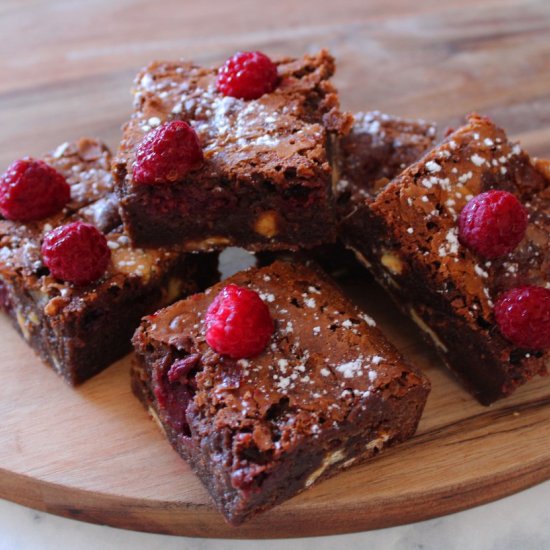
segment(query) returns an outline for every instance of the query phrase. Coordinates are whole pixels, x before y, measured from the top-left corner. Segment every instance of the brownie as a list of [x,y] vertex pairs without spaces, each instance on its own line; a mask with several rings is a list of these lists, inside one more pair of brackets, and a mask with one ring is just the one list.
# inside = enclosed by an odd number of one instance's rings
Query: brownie
[[[221,95],[216,88],[217,69],[200,67],[183,61],[153,63],[137,75],[134,91],[135,112],[125,127],[114,168],[124,224],[133,242],[138,245],[153,246],[179,244],[190,250],[220,249],[230,245],[240,246],[250,250],[297,249],[335,240],[336,229],[331,187],[332,179],[331,152],[336,135],[346,132],[351,123],[351,115],[340,114],[337,94],[329,79],[334,71],[334,60],[325,50],[315,55],[277,61],[279,84],[275,90],[254,100],[244,100]],[[205,160],[201,168],[191,172],[182,180],[166,184],[145,185],[134,182],[133,173],[136,147],[148,132],[165,122],[183,119],[193,126],[202,144]]]
[[[337,209],[337,217],[341,220],[351,214],[364,199],[371,200],[387,183],[419,158],[433,145],[436,134],[436,126],[423,120],[412,120],[400,118],[376,111],[355,113],[353,126],[349,134],[340,139],[336,164],[338,175],[334,191]],[[340,237],[337,243],[318,246],[310,252],[312,257],[321,264],[324,269],[335,275],[360,273],[362,271],[355,260],[353,253],[345,248]]]
[[[217,270],[216,258],[212,255],[190,255],[177,248],[151,250],[132,248],[120,221],[110,168],[112,156],[106,146],[97,140],[84,138],[74,143],[66,143],[43,159],[66,177],[71,189],[71,201],[60,213],[40,221],[22,223],[0,219],[0,306],[8,314],[14,326],[42,359],[71,384],[79,384],[131,350],[131,337],[143,316],[188,294],[205,288],[216,280]],[[79,220],[92,224],[105,234],[111,253],[111,261],[104,276],[95,283],[79,287],[54,279],[42,261],[40,250],[43,235],[55,227]]]
[[[464,126],[449,135],[442,143],[384,187],[373,200],[360,200],[357,211],[345,222],[346,242],[419,326],[441,355],[445,362],[464,382],[481,403],[488,404],[511,393],[519,386],[538,374],[546,374],[550,358],[549,350],[520,349],[502,336],[494,319],[494,302],[506,290],[527,284],[547,287],[550,283],[550,169],[548,163],[532,159],[516,144],[509,142],[503,130],[484,117],[472,115]],[[505,190],[517,196],[529,213],[529,224],[523,241],[507,256],[492,261],[482,260],[458,241],[458,216],[467,202],[480,193],[491,189]]]
[[[330,279],[318,269],[304,264],[279,261],[270,266],[243,271],[203,293],[179,302],[144,319],[133,340],[137,355],[132,374],[133,390],[163,429],[176,451],[187,460],[209,491],[217,507],[231,524],[237,524],[289,498],[320,480],[376,454],[382,449],[411,437],[415,431],[429,391],[429,383],[421,373],[409,366],[375,326],[374,321],[346,299]],[[234,360],[216,353],[205,341],[203,321],[206,310],[221,288],[230,283],[255,290],[268,306],[275,323],[275,331],[269,344],[261,354],[248,360]],[[186,375],[177,376],[182,365],[186,366]]]
[[400,118],[376,111],[360,112],[354,115],[354,123],[349,134],[340,140],[338,160],[339,175],[335,190],[339,207],[339,213],[341,217],[350,213],[362,199],[372,199],[392,179],[423,155],[433,145],[436,134],[436,126],[423,120],[412,120]]

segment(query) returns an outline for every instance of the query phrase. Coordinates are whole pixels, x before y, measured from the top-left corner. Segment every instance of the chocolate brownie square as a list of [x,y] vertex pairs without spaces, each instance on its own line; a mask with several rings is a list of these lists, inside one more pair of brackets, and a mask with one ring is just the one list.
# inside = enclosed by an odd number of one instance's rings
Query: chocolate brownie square
[[[336,164],[337,180],[333,190],[336,201],[338,219],[342,220],[349,215],[365,200],[373,200],[381,189],[408,166],[419,159],[433,144],[436,134],[436,126],[423,120],[408,120],[376,111],[355,113],[353,125],[349,134],[340,139]],[[311,250],[311,256],[326,270],[333,276],[364,272],[355,260],[353,253],[346,249],[341,238],[334,244],[322,245]],[[345,231],[345,226],[340,228],[340,232]]]
[[[429,391],[429,383],[420,372],[408,365],[377,328],[373,320],[348,301],[330,279],[318,269],[301,264],[278,261],[270,266],[242,271],[205,292],[179,302],[144,319],[133,340],[137,355],[132,374],[133,390],[165,432],[174,449],[187,460],[208,489],[217,507],[231,524],[237,524],[285,500],[338,471],[368,459],[385,447],[399,443],[414,434]],[[275,325],[271,340],[260,354],[252,358],[235,360],[215,352],[205,340],[205,314],[218,293],[230,284],[256,291],[268,308]]]
[[[546,374],[550,358],[549,349],[531,349],[516,345],[504,337],[495,318],[495,304],[507,291],[527,285],[549,288],[550,284],[549,266],[550,196],[548,163],[532,159],[516,144],[509,141],[503,131],[486,118],[472,115],[464,126],[452,133],[438,146],[383,188],[373,201],[360,201],[357,211],[345,222],[346,242],[419,326],[441,355],[445,362],[464,382],[481,403],[488,404],[507,395],[534,376]],[[459,241],[459,216],[466,203],[488,190],[507,191],[519,199],[528,214],[528,223],[524,238],[512,252],[495,259],[484,259]]]
[[[216,88],[217,69],[205,68],[185,62],[155,62],[138,74],[134,90],[135,112],[125,127],[115,166],[115,172],[123,220],[130,237],[136,245],[152,246],[180,244],[188,250],[220,249],[232,245],[254,250],[297,249],[335,240],[336,228],[331,188],[332,181],[331,150],[335,136],[348,130],[352,117],[340,113],[336,91],[329,80],[334,71],[334,60],[325,50],[317,54],[299,59],[281,59],[276,62],[279,80],[277,88],[257,99],[246,100],[222,95]],[[197,133],[204,155],[204,164],[179,180],[161,184],[138,183],[133,174],[137,148],[147,134],[163,124],[175,120],[187,121]]]
[[[0,218],[0,305],[18,331],[42,359],[71,384],[80,384],[131,350],[131,337],[143,316],[186,295],[205,288],[217,279],[217,259],[212,255],[190,255],[177,248],[145,249],[132,248],[120,220],[110,171],[111,155],[104,143],[88,138],[61,145],[53,154],[45,156],[44,161],[63,175],[70,186],[71,200],[61,212],[42,220],[24,223]],[[78,286],[55,279],[45,265],[41,253],[41,244],[44,234],[57,227],[79,220],[93,225],[105,235],[111,254],[111,260],[104,275],[94,283]]]
[[354,113],[354,121],[351,131],[339,141],[338,167],[339,175],[335,190],[341,217],[348,214],[364,199],[373,199],[386,184],[419,158],[433,145],[436,134],[436,126],[423,120],[412,120],[400,118],[376,111]]

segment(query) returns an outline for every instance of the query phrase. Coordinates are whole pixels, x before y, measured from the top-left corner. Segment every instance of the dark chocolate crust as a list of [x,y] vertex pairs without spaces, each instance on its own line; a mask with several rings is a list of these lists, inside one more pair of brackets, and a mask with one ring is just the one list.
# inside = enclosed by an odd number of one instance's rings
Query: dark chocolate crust
[[[134,92],[136,110],[125,128],[114,168],[124,224],[134,244],[150,246],[180,244],[188,250],[220,249],[230,245],[241,246],[251,250],[294,249],[335,241],[336,229],[331,190],[332,172],[330,161],[331,136],[346,133],[351,123],[351,116],[339,113],[337,94],[329,80],[334,71],[334,60],[325,50],[316,55],[277,61],[280,82],[275,91],[253,101],[221,96],[215,85],[217,69],[204,68],[185,62],[154,62],[137,75]],[[136,147],[150,130],[167,121],[183,119],[194,127],[201,141],[205,158],[204,165],[181,181],[163,185],[140,185],[133,181],[132,172]]]
[[[293,496],[315,482],[374,455],[383,447],[395,444],[412,436],[415,431],[429,391],[429,384],[425,377],[407,363],[374,326],[374,322],[347,300],[320,269],[279,261],[267,267],[248,269],[215,286],[205,293],[181,301],[144,319],[133,340],[137,355],[132,374],[133,390],[164,430],[175,450],[188,461],[208,489],[216,505],[230,523],[237,524]],[[270,309],[276,328],[270,344],[258,357],[235,361],[214,352],[204,341],[203,319],[208,306],[222,287],[230,283],[256,290]],[[181,377],[176,373],[182,364],[187,365]]]
[[[216,258],[189,255],[178,249],[143,250],[131,248],[129,239],[122,229],[110,172],[111,154],[105,145],[94,139],[85,138],[73,143],[65,143],[44,160],[63,174],[71,187],[71,202],[57,215],[36,222],[24,223],[0,220],[0,300],[2,309],[8,314],[14,326],[43,360],[73,385],[80,383],[102,370],[131,349],[130,339],[142,316],[189,294],[204,288],[216,280],[217,269]],[[99,281],[82,288],[54,279],[42,262],[40,248],[43,235],[52,228],[77,220],[92,223],[105,234],[111,253],[111,261],[105,274]]]
[[[504,290],[527,284],[549,286],[550,184],[548,163],[531,159],[519,146],[508,141],[504,132],[486,118],[472,115],[466,125],[449,135],[445,141],[387,185],[374,200],[361,202],[358,209],[346,222],[346,242],[395,298],[397,302],[417,323],[445,361],[481,403],[488,404],[507,395],[534,376],[546,374],[550,358],[549,351],[520,349],[509,342],[500,334],[493,315],[494,302]],[[457,221],[460,211],[473,196],[490,189],[502,189],[516,194],[529,213],[529,225],[524,240],[506,257],[491,261],[480,259],[458,242]]]

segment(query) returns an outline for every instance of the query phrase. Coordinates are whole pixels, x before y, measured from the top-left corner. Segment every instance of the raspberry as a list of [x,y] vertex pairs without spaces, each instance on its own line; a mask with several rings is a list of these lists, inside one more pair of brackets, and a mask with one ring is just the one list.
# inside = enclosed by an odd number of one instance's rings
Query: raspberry
[[187,378],[190,373],[199,363],[200,358],[199,354],[192,354],[182,359],[176,360],[169,370],[167,374],[168,381],[171,383],[175,383],[182,380],[187,381]]
[[271,92],[277,87],[278,79],[277,66],[264,53],[257,52],[239,52],[227,60],[218,72],[217,83],[218,90],[224,95],[247,100],[260,98],[263,94]]
[[511,342],[520,347],[534,350],[550,348],[550,290],[542,287],[532,286],[523,286],[508,291],[499,298],[495,306],[495,318],[502,334]]
[[163,411],[163,418],[174,429],[184,433],[189,433],[189,429],[186,414],[187,407],[192,400],[196,390],[196,384],[193,371],[200,363],[200,356],[196,353],[181,359],[176,360],[169,369],[165,380],[162,369],[155,371],[153,390],[159,406]]
[[203,162],[203,154],[199,139],[194,129],[184,121],[172,121],[163,124],[147,134],[136,149],[136,158],[133,168],[133,179],[139,184],[162,184],[174,182],[182,179],[191,171],[200,167]]
[[98,279],[104,274],[110,259],[110,252],[105,237],[97,228],[92,225],[77,221],[54,229],[46,234],[41,249],[44,263],[55,278],[79,285],[85,285]]
[[255,356],[262,352],[267,345],[274,330],[274,324],[267,306],[255,291],[254,291],[231,284],[223,288],[210,305],[205,317],[206,330],[206,341],[216,352],[227,355],[234,359],[238,359]]
[[65,180],[64,176],[43,161],[27,158],[13,162],[0,179],[0,212],[4,218],[11,220],[24,221],[43,219],[60,211],[70,199],[70,187]]
[[494,259],[505,255],[513,251],[523,238],[528,224],[527,212],[516,197],[509,192],[498,190],[493,190],[479,194],[467,203],[459,217],[459,241],[483,258]]

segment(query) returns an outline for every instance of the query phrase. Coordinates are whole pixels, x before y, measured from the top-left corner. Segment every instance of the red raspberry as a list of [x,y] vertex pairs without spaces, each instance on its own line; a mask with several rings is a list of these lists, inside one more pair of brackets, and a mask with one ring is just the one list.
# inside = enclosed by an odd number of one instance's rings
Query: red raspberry
[[46,234],[41,249],[44,263],[55,278],[79,285],[85,285],[98,279],[104,274],[110,259],[110,253],[105,236],[96,228],[92,225],[77,221],[54,229]]
[[267,306],[255,291],[229,284],[221,290],[209,307],[205,317],[206,331],[206,341],[216,352],[227,355],[235,359],[250,357],[257,355],[265,349],[274,331],[274,324]]
[[52,215],[60,211],[70,199],[70,188],[63,175],[42,161],[27,158],[13,162],[0,179],[0,212],[4,218],[11,220],[28,221],[42,219]]
[[498,190],[492,190],[480,194],[468,202],[462,211],[459,218],[459,241],[483,258],[492,259],[503,256],[513,251],[523,238],[528,224],[528,214],[517,198],[509,192]]
[[238,52],[233,57],[229,58],[219,70],[217,80],[217,88],[223,95],[247,100],[260,98],[263,94],[271,92],[277,87],[278,79],[277,66],[263,53],[257,51],[253,52]]
[[199,139],[194,129],[185,122],[177,120],[165,123],[148,133],[137,147],[136,158],[133,168],[133,179],[139,184],[162,184],[174,182],[182,179],[191,171],[200,167],[203,162],[203,154]]
[[534,286],[523,286],[508,291],[499,298],[495,306],[495,318],[502,334],[511,342],[520,347],[534,350],[550,348],[550,289]]

